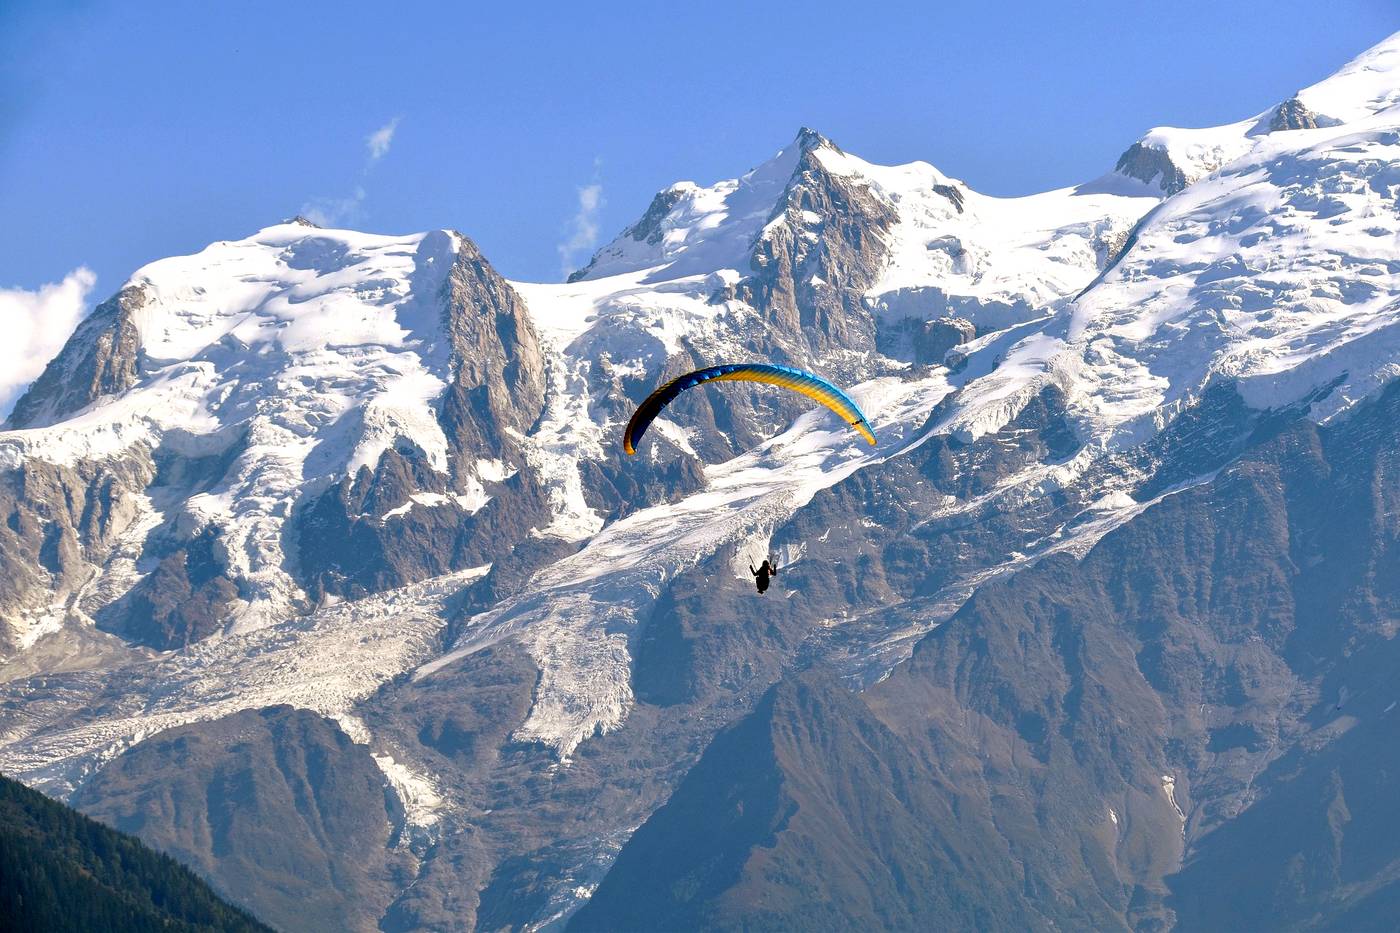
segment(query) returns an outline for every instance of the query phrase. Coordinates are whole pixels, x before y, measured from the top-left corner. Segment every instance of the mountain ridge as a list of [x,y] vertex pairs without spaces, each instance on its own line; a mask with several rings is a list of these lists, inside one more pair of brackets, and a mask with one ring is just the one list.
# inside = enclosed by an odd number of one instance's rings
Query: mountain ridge
[[0,905],[4,905],[0,921],[6,929],[85,930],[100,928],[131,930],[213,930],[264,931],[269,929],[246,913],[225,903],[195,876],[168,857],[152,851],[131,836],[118,833],[0,775],[0,810],[5,816],[0,828]]
[[[394,804],[365,833],[413,880],[346,909],[394,929],[563,923],[594,892],[628,838],[671,796],[723,726],[744,723],[777,683],[795,730],[809,714],[788,690],[802,668],[828,668],[860,697],[814,686],[851,730],[870,732],[865,704],[896,689],[927,693],[908,673],[930,646],[977,628],[1012,639],[1006,619],[978,613],[1017,579],[1079,606],[1089,597],[1045,584],[1205,496],[1284,425],[1363,426],[1396,374],[1395,165],[1400,163],[1398,34],[1264,116],[1287,127],[1248,136],[1264,115],[1218,131],[1248,146],[1194,178],[1173,147],[1187,135],[1152,136],[1184,181],[1176,193],[1119,175],[1027,198],[988,198],[927,164],[873,166],[811,130],[749,175],[708,187],[675,185],[569,283],[510,283],[458,232],[388,237],[288,223],[143,268],[36,381],[0,447],[0,566],[5,569],[0,763],[30,783],[101,813],[122,798],[144,800],[177,751],[161,734],[208,746],[253,711],[291,706],[346,736],[359,764],[374,763]],[[1065,917],[1111,918],[1145,928],[1171,921],[1170,873],[1184,858],[1176,814],[1194,831],[1204,756],[1165,762],[1122,740],[1133,797],[1113,812],[1143,830],[1069,867],[1032,866]],[[624,457],[614,439],[632,407],[661,379],[733,358],[773,358],[835,375],[869,414],[880,445],[873,451],[797,401],[744,385],[684,395],[656,422],[637,458]],[[959,767],[994,753],[1030,763],[1056,747],[1050,714],[977,648],[974,633],[957,650],[989,672],[990,690],[939,694]],[[847,747],[830,779],[872,789],[890,778]],[[1204,740],[1247,750],[1263,730],[1242,722],[1213,724]],[[762,601],[751,592],[746,563],[772,555],[784,569]],[[1124,650],[1102,670],[1142,679],[1165,663]],[[1002,877],[997,826],[976,826],[988,877]],[[1157,736],[1167,723],[1135,692],[1133,729]],[[1045,796],[1050,837],[1083,814]],[[1052,644],[1044,683],[1060,683],[1074,650]],[[186,857],[211,873],[239,870],[192,843]],[[844,844],[852,858],[879,842],[856,825]],[[912,738],[927,762],[899,757],[907,781],[938,759]],[[1010,600],[1031,632],[1061,630]],[[953,726],[961,715],[997,725],[980,737]],[[995,915],[1031,917],[1010,892]],[[985,774],[979,781],[1013,797],[1026,789]],[[1285,486],[1290,465],[1251,465]],[[171,821],[145,830],[155,840],[185,832]],[[1309,782],[1300,799],[1323,799],[1329,786]],[[913,728],[885,709],[881,729]],[[910,802],[930,814],[951,798]],[[791,735],[794,761],[814,752]]]

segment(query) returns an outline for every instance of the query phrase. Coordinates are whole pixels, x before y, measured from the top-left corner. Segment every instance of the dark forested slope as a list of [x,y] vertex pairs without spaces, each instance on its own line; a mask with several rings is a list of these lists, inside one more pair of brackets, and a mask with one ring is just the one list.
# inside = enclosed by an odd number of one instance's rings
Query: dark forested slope
[[134,838],[111,829],[10,779],[0,777],[0,931],[155,931],[259,931],[268,929],[245,913],[222,902],[204,882],[170,858],[153,851]]

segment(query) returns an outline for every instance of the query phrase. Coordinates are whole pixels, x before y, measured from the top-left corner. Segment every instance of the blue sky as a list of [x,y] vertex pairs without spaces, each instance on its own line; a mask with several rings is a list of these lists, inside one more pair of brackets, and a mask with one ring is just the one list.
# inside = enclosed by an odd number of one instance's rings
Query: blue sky
[[237,237],[308,208],[360,229],[393,233],[452,226],[473,237],[502,272],[522,279],[559,279],[567,262],[586,262],[592,236],[605,241],[641,213],[654,191],[681,178],[706,183],[746,171],[809,124],[864,158],[883,163],[924,159],[988,194],[1016,194],[1077,183],[1107,171],[1124,148],[1152,124],[1207,125],[1240,119],[1323,77],[1400,26],[1396,0],[1155,2],[1140,9],[1122,2],[841,4],[835,3],[560,4],[78,3],[0,1],[0,287],[39,288],[83,265],[97,274],[92,299],[106,296],[144,262]]

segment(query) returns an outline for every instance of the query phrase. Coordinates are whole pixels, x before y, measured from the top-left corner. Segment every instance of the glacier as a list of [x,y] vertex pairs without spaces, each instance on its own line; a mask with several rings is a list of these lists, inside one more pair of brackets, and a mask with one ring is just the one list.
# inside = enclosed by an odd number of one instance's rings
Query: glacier
[[[1101,536],[1209,472],[1143,495],[1145,450],[1223,385],[1260,413],[1302,408],[1319,423],[1343,419],[1400,373],[1400,33],[1279,107],[1220,128],[1150,130],[1113,172],[1075,187],[1018,198],[989,198],[925,162],[880,167],[808,130],[746,175],[707,186],[685,181],[659,192],[645,213],[565,283],[510,283],[539,339],[545,391],[537,419],[499,429],[511,450],[473,449],[459,465],[441,402],[460,367],[443,302],[452,270],[475,250],[454,230],[388,237],[291,221],[137,270],[128,283],[142,356],[133,384],[70,412],[53,409],[0,432],[0,469],[13,473],[32,463],[85,471],[134,458],[156,475],[167,460],[216,463],[212,480],[194,485],[133,480],[115,541],[91,549],[82,576],[5,613],[0,695],[14,704],[0,719],[0,768],[53,794],[70,795],[103,763],[161,729],[287,702],[334,719],[358,742],[368,744],[426,846],[453,796],[359,714],[375,692],[428,680],[494,645],[518,644],[539,670],[526,716],[510,726],[513,742],[544,747],[567,770],[592,738],[621,729],[638,706],[633,684],[638,632],[672,580],[718,556],[742,566],[823,492],[935,442],[973,450],[1007,433],[1032,403],[1053,389],[1078,442],[1069,457],[1019,466],[987,490],[927,507],[919,522],[1035,510],[1054,498],[1069,510],[1000,560],[961,573],[936,593],[862,617],[876,632],[835,660],[863,683],[877,681],[985,581],[1061,552],[1081,554]],[[495,514],[528,480],[548,517],[520,530],[518,549],[549,548],[524,585],[477,597],[505,566],[483,562],[373,593],[311,593],[303,583],[291,527],[308,502],[402,454],[422,466],[417,482],[372,517],[385,529],[429,512],[448,521]],[[761,438],[734,450],[719,427],[663,418],[641,460],[653,470],[689,463],[698,487],[613,508],[598,491],[600,473],[626,476],[616,450],[628,394],[691,362],[746,358],[766,346],[846,375],[880,442],[869,451],[822,413],[767,409]],[[208,533],[237,593],[213,634],[167,651],[128,643],[94,620],[156,571],[158,536],[189,543]],[[841,291],[840,275],[807,273],[877,255],[864,288],[829,300],[876,337],[864,350],[834,340],[800,345],[778,333],[761,255],[792,256],[802,296]],[[915,362],[910,335],[931,320],[965,321],[970,337],[934,364]],[[857,238],[868,253],[841,253],[831,203],[881,219]],[[811,623],[816,630],[858,626],[836,616]],[[1160,785],[1179,814],[1173,777]],[[581,875],[567,889],[592,890]]]

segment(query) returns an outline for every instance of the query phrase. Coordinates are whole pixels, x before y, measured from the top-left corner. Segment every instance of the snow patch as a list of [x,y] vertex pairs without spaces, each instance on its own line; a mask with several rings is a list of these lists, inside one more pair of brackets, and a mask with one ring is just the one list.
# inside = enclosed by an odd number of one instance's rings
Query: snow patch
[[373,758],[403,806],[406,824],[415,835],[427,836],[440,819],[440,811],[445,805],[444,799],[434,779],[427,775],[414,772],[388,754],[374,753]]
[[1184,839],[1185,833],[1186,815],[1177,801],[1175,791],[1175,776],[1165,774],[1160,777],[1163,791],[1171,806],[1176,813],[1181,824],[1181,831]]

